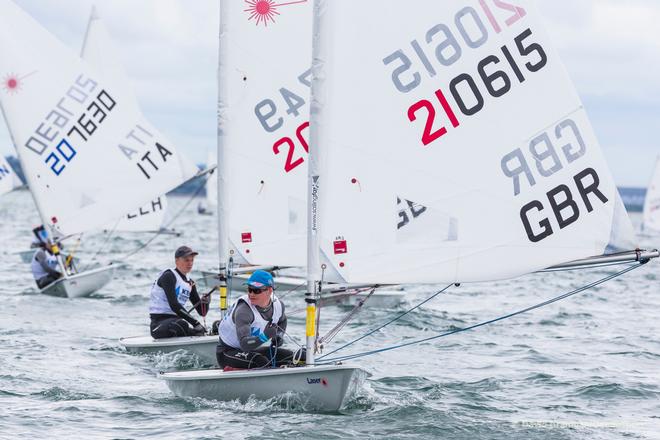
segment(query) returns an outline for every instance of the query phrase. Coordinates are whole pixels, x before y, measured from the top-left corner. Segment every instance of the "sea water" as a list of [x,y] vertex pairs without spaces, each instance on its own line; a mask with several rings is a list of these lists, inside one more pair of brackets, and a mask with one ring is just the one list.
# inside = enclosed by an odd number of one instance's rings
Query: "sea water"
[[[268,401],[224,402],[174,397],[156,372],[205,367],[196,359],[179,353],[156,356],[128,355],[117,342],[120,337],[148,334],[148,288],[161,269],[173,266],[173,251],[184,243],[199,251],[193,276],[201,277],[198,271],[214,268],[217,258],[216,217],[196,214],[196,202],[180,196],[170,199],[169,219],[182,212],[172,225],[184,236],[163,235],[129,259],[123,258],[151,238],[150,234],[85,234],[79,246],[74,238],[66,244],[85,264],[118,260],[127,264],[109,285],[90,298],[67,299],[38,295],[28,266],[14,253],[29,248],[32,228],[39,222],[29,193],[21,190],[3,197],[0,224],[3,264],[0,275],[0,438],[201,439],[387,438],[392,439],[660,439],[660,262],[654,261],[635,271],[576,296],[520,316],[463,333],[351,361],[371,374],[357,396],[338,414],[312,414],[296,400],[278,398]],[[417,310],[341,353],[357,353],[429,336],[477,323],[530,306],[615,272],[617,267],[582,271],[531,275],[516,280],[454,287]],[[327,350],[360,336],[439,290],[442,286],[408,286],[406,303],[385,310],[365,307],[329,345]],[[281,293],[290,312],[289,333],[301,342],[305,329],[301,295]],[[321,335],[337,322],[351,309],[339,307],[322,308]],[[660,235],[642,235],[639,244],[650,248],[660,246]],[[216,296],[207,324],[218,317]]]

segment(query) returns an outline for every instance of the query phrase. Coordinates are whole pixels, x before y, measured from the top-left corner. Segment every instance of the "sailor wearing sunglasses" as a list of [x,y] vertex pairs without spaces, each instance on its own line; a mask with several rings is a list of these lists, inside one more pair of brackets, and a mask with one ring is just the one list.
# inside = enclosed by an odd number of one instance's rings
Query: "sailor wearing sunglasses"
[[277,367],[293,363],[294,353],[289,350],[281,348],[287,324],[284,304],[273,294],[274,284],[272,275],[264,270],[257,270],[249,278],[247,282],[247,293],[239,298],[232,306],[219,325],[219,342],[216,353],[218,365],[226,370]]

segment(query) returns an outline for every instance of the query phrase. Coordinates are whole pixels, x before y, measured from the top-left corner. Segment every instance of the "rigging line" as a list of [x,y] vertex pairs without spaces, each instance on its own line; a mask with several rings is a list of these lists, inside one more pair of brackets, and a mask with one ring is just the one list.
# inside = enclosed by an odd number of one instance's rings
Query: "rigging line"
[[197,189],[183,206],[165,226],[158,231],[148,240],[143,244],[134,250],[125,255],[122,259],[123,260],[130,258],[147,247],[148,246],[177,220],[180,216],[188,207],[192,202],[201,192],[205,187],[208,180],[213,173],[211,172],[205,175],[200,185]]
[[[317,359],[320,360],[327,356],[335,353],[373,334],[415,310],[444,292],[450,287],[455,284],[450,284],[438,291],[423,301],[419,303],[410,309],[398,315],[375,329],[372,330],[366,334],[343,345],[342,346],[323,355]],[[457,282],[456,286],[460,285]]]
[[89,269],[98,256],[101,251],[105,248],[110,239],[113,235],[121,220],[120,218],[119,220],[117,220],[113,227],[113,228],[108,234],[106,238],[101,245],[102,246],[99,246],[87,265],[83,270],[83,272]]
[[76,243],[65,259],[65,269],[69,270],[73,273],[77,273],[77,268],[75,267],[74,260],[75,253],[77,252],[78,248],[80,245],[83,234],[80,234],[77,239]]
[[290,294],[296,291],[302,287],[306,285],[307,281],[306,280],[302,283],[289,290],[285,292],[281,295],[278,294],[277,296],[279,299],[283,299],[284,298]]
[[[362,307],[366,302],[374,293],[378,286],[374,286],[371,290],[366,296],[366,297],[358,301],[351,311],[334,327],[329,331],[325,335],[319,339],[318,343],[322,347],[325,342],[330,342],[353,317],[360,311]],[[356,294],[361,292],[359,290]]]
[[328,359],[323,363],[330,363],[339,362],[375,354],[429,341],[474,329],[513,317],[546,306],[582,292],[604,283],[627,273],[640,267],[649,261],[645,260],[636,265],[630,266],[620,271],[591,283],[538,304],[490,320],[481,322],[467,327],[446,332],[429,337],[374,350]]

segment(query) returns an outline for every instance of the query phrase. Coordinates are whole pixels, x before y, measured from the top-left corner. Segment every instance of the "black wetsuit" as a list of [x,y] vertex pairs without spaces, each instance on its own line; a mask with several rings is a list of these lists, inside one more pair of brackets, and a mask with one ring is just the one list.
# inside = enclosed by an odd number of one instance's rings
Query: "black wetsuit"
[[[273,324],[263,332],[272,339],[270,346],[260,347],[264,342],[257,336],[252,336],[250,329],[254,316],[250,307],[242,301],[235,307],[232,317],[236,326],[237,336],[240,343],[240,349],[226,345],[220,337],[216,353],[218,364],[221,368],[228,367],[243,369],[264,368],[272,365],[277,366],[292,364],[294,353],[290,350],[282,348],[283,336],[287,326],[287,321],[283,302],[282,306],[282,315],[278,322]],[[273,316],[273,306],[272,301],[269,306],[262,308],[255,306],[257,310],[266,321],[270,321]]]
[[[186,336],[194,336],[198,334],[192,328],[200,324],[196,319],[192,317],[178,301],[175,291],[177,281],[175,275],[169,270],[164,272],[157,281],[157,285],[164,289],[170,309],[177,314],[150,314],[151,321],[150,325],[151,335],[155,339]],[[196,304],[196,311],[202,316],[206,316],[208,309],[208,305],[201,302],[195,284],[191,290],[189,299],[192,304]],[[182,279],[188,281],[188,278],[177,269],[175,269]]]

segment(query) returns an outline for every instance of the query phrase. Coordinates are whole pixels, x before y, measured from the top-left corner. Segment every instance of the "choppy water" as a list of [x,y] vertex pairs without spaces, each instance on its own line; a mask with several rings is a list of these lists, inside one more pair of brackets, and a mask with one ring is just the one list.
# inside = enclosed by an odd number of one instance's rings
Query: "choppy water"
[[[29,270],[13,252],[27,248],[36,215],[28,192],[16,192],[1,199],[0,228],[4,266],[0,274],[0,438],[259,438],[335,438],[568,439],[660,439],[660,276],[657,262],[581,295],[516,318],[459,335],[354,361],[372,373],[363,390],[341,414],[310,414],[295,403],[274,400],[269,402],[227,403],[174,397],[155,375],[159,370],[199,367],[198,361],[179,355],[144,357],[128,355],[118,346],[118,337],[147,333],[148,286],[159,270],[171,264],[170,254],[183,242],[202,250],[195,269],[211,268],[216,254],[216,218],[196,215],[194,202],[173,226],[186,232],[184,238],[161,237],[131,260],[110,285],[93,298],[61,299],[36,294]],[[596,271],[533,275],[515,281],[465,286],[452,290],[365,341],[356,350],[371,349],[457,327],[462,327],[534,304],[610,273],[609,268]],[[432,287],[413,287],[408,302],[395,310],[364,310],[335,341],[349,341],[434,292]],[[149,237],[130,235],[104,242],[104,236],[87,236],[78,255],[86,262],[101,246],[101,261],[120,258]],[[323,323],[335,323],[348,309],[324,308]],[[303,316],[291,318],[291,333],[303,335]],[[660,237],[641,237],[642,245],[658,247]],[[187,200],[181,197],[170,202],[170,212],[175,212]],[[292,309],[298,298],[288,297]]]

